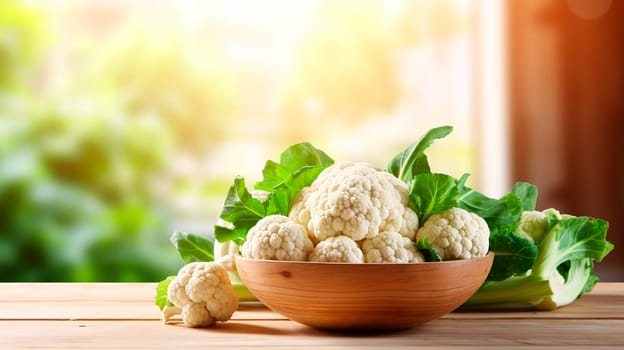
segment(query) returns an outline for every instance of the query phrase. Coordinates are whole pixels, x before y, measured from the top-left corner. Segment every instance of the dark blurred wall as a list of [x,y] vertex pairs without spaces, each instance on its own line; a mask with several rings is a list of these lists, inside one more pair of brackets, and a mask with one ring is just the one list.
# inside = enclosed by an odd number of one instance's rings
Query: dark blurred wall
[[530,181],[540,188],[539,209],[555,207],[566,213],[599,217],[610,221],[608,238],[616,247],[605,260],[597,266],[596,271],[602,281],[624,279],[624,0],[515,0],[508,2],[510,107],[511,111],[512,177],[514,181]]

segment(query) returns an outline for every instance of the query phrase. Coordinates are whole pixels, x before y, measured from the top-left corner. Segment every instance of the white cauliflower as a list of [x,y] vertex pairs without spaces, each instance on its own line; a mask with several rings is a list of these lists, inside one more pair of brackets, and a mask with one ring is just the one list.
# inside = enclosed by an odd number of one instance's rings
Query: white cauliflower
[[213,325],[217,321],[225,321],[229,320],[238,307],[238,299],[233,289],[227,272],[220,264],[213,262],[194,262],[186,265],[182,268],[168,286],[168,299],[174,304],[176,309],[168,310],[166,319],[174,314],[181,311],[184,324],[191,327],[205,327]]
[[384,232],[372,238],[366,239],[361,244],[366,263],[411,263],[424,262],[424,258],[422,254],[416,250],[413,241],[395,232]]
[[442,213],[432,215],[417,232],[416,237],[417,241],[427,237],[433,248],[440,256],[444,260],[467,259],[484,256],[487,254],[489,246],[489,229],[484,219],[477,215],[460,208],[452,208]]
[[263,203],[267,201],[269,196],[272,193],[267,191],[254,189],[250,191],[250,193],[251,197],[258,200]]
[[[300,224],[306,229],[309,223],[311,216],[310,210],[306,206],[307,201],[309,196],[312,191],[311,187],[302,188],[293,201],[289,214],[289,217],[291,220]],[[312,233],[312,231],[305,229],[309,237],[314,244],[314,245],[318,244],[318,240]]]
[[547,209],[543,211],[526,211],[522,212],[519,224],[516,230],[516,234],[529,240],[538,243],[542,241],[548,230],[548,215],[552,215],[560,219],[562,215],[555,209]]
[[407,202],[406,200],[402,218],[403,222],[399,227],[398,233],[410,240],[413,240],[419,226],[419,219],[416,213],[411,208],[407,207]]
[[280,260],[303,261],[307,260],[308,254],[313,250],[314,246],[307,233],[304,227],[285,216],[279,215],[270,215],[259,220],[254,227],[249,230],[245,242],[241,248],[242,255],[248,258],[272,260]]
[[346,236],[332,236],[318,243],[310,255],[309,261],[320,262],[358,263],[363,263],[364,261],[363,253],[354,240]]
[[418,227],[418,217],[408,206],[409,199],[407,185],[389,173],[378,170],[368,164],[343,161],[326,168],[312,184],[309,188],[302,190],[295,200],[289,215],[291,219],[301,224],[308,229],[309,234],[315,237],[315,241],[319,242],[333,236],[348,236],[356,241],[373,237],[384,231],[397,232],[412,239]]

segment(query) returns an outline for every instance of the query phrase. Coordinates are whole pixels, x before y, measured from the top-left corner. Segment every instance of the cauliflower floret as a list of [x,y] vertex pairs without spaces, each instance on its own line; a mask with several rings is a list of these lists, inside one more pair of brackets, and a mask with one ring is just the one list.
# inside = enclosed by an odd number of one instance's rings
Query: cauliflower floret
[[251,197],[258,200],[263,203],[266,202],[271,192],[260,190],[254,189],[250,191],[250,193]]
[[547,215],[539,211],[524,211],[521,216],[518,226],[516,230],[516,234],[531,241],[540,242],[545,234],[548,226]]
[[[306,206],[307,198],[312,192],[311,187],[306,187],[301,189],[295,198],[292,205],[290,210],[289,215],[290,220],[300,224],[305,228],[307,228],[308,224],[310,220],[311,216],[310,210]],[[316,238],[312,233],[312,232],[306,229],[309,238],[310,238],[314,245],[318,244],[319,241]]]
[[310,255],[309,260],[317,262],[328,262],[351,263],[363,263],[364,261],[363,253],[354,240],[346,236],[332,236],[318,243]]
[[362,249],[366,263],[401,263],[424,262],[424,258],[422,254],[416,250],[412,241],[396,232],[384,232],[373,238],[365,239],[362,243]]
[[413,237],[418,227],[418,219],[415,213],[408,208],[408,186],[389,173],[378,170],[366,163],[355,163],[344,161],[334,164],[323,171],[308,189],[304,189],[296,198],[290,212],[290,217],[308,229],[309,234],[315,237],[315,241],[319,242],[333,236],[348,236],[356,241],[373,237],[384,231],[398,232],[409,238]]
[[521,215],[520,221],[516,230],[516,234],[529,240],[538,243],[542,241],[548,230],[548,216],[552,215],[560,219],[562,215],[555,209],[547,209],[543,211],[524,211]]
[[460,208],[452,208],[442,213],[432,215],[417,232],[416,237],[417,241],[427,237],[433,248],[440,256],[444,260],[467,259],[484,256],[487,254],[489,246],[489,229],[484,219],[477,215]]
[[272,215],[259,220],[256,225],[249,230],[247,236],[246,240],[241,249],[242,255],[245,257],[257,259],[276,260],[305,261],[314,247],[312,241],[310,240],[304,227],[285,216],[279,215]]
[[183,322],[189,327],[204,327],[213,325],[217,321],[227,321],[238,308],[238,299],[233,289],[227,272],[220,264],[213,262],[193,262],[183,267],[168,286],[168,298],[177,308],[181,309]]
[[399,227],[398,233],[410,240],[414,240],[419,224],[419,219],[416,213],[411,208],[407,207],[407,205],[405,202],[405,206],[402,218],[403,218],[403,222]]

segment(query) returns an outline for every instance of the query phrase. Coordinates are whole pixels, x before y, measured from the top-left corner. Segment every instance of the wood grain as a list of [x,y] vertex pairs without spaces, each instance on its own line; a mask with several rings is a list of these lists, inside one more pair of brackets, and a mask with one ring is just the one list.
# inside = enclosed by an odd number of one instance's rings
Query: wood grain
[[484,346],[556,346],[560,347],[581,346],[593,348],[602,344],[617,347],[624,347],[624,338],[613,330],[624,329],[624,320],[597,320],[589,324],[584,320],[569,320],[563,323],[558,320],[544,320],[538,323],[531,320],[460,320],[438,319],[407,331],[381,334],[367,333],[329,333],[284,320],[265,320],[254,322],[245,322],[237,320],[219,324],[210,329],[190,329],[181,325],[165,326],[155,321],[30,321],[12,322],[0,321],[0,349],[11,349],[26,345],[38,348],[90,349],[99,347],[135,349],[141,348],[200,349],[225,347],[240,348],[266,346],[283,348],[347,346],[354,348],[366,346],[393,348],[402,346],[423,347],[443,347]]
[[560,349],[620,349],[624,347],[624,337],[620,335],[624,326],[624,283],[599,283],[594,290],[572,304],[557,310],[548,312],[499,310],[454,312],[407,331],[384,333],[333,333],[321,331],[290,321],[258,304],[243,304],[230,321],[208,329],[191,329],[180,324],[164,325],[160,322],[158,310],[152,303],[155,284],[0,284],[0,349],[178,349],[232,349],[310,349],[317,348],[340,349],[386,349],[390,348],[479,349],[486,347],[501,349],[555,348]]

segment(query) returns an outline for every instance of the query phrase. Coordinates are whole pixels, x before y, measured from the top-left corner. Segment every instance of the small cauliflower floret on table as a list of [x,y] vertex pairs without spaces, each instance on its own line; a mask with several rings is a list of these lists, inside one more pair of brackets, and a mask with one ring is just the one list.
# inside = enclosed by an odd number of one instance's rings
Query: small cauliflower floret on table
[[174,312],[168,311],[168,317],[181,311],[184,324],[193,327],[207,327],[212,325],[217,321],[225,321],[229,320],[238,307],[238,299],[233,289],[227,272],[220,264],[213,262],[193,262],[183,267],[169,285],[167,293],[168,299],[175,305]]
[[375,237],[363,240],[362,244],[362,249],[366,263],[411,263],[424,262],[424,257],[415,247],[411,240],[395,232],[383,232]]
[[271,260],[305,261],[314,247],[304,227],[285,216],[279,215],[270,215],[258,221],[248,232],[246,240],[241,249],[242,255],[247,258]]
[[373,237],[384,231],[395,232],[412,239],[418,227],[418,216],[408,207],[409,199],[407,185],[389,173],[378,170],[369,164],[344,161],[334,164],[323,171],[309,188],[302,190],[294,201],[288,217],[306,227],[316,243],[333,236],[347,236],[356,241]]
[[309,261],[320,262],[356,263],[363,263],[364,261],[363,253],[354,240],[346,236],[332,236],[318,243],[310,255]]
[[477,215],[460,208],[452,208],[439,214],[432,215],[417,232],[416,237],[417,242],[427,237],[433,248],[440,256],[444,260],[468,259],[485,256],[488,252],[490,231],[484,219]]

